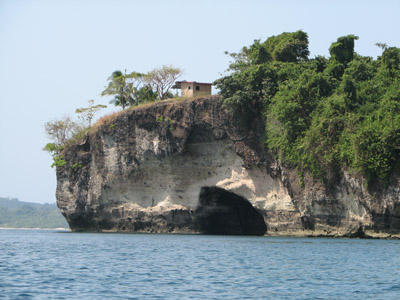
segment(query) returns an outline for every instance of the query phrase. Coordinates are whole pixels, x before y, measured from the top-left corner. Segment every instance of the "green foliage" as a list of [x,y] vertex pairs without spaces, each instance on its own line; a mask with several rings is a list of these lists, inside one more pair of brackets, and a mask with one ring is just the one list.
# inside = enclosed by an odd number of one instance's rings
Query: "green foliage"
[[64,146],[62,145],[57,145],[54,143],[48,143],[43,149],[44,151],[48,151],[49,152],[52,154],[57,154],[61,152],[64,148]]
[[137,91],[137,96],[139,104],[140,103],[145,103],[154,102],[156,99],[157,101],[157,94],[156,92],[152,90],[151,86],[147,85],[145,85]]
[[230,54],[235,60],[230,66],[230,74],[219,79],[214,83],[220,91],[224,105],[235,113],[244,124],[250,124],[252,117],[262,111],[266,126],[264,143],[267,150],[281,160],[297,168],[301,174],[306,170],[327,184],[331,184],[338,180],[343,169],[361,173],[367,180],[368,185],[376,184],[382,186],[386,185],[400,163],[400,92],[400,49],[384,45],[382,56],[376,60],[361,56],[354,52],[354,42],[359,38],[351,34],[340,38],[330,46],[330,59],[319,56],[308,60],[308,35],[300,31],[294,33],[285,33],[268,39],[264,42],[257,40],[250,47],[243,47],[239,54]]
[[352,35],[346,35],[348,36],[339,37],[335,43],[332,43],[329,49],[330,55],[331,55],[331,59],[338,61],[339,63],[346,64],[352,60],[354,55],[354,41],[359,39],[357,38],[359,37]]
[[62,155],[57,155],[53,156],[53,165],[52,163],[51,167],[61,167],[65,165],[66,165],[66,161],[64,160],[64,156]]
[[160,116],[156,118],[156,122],[160,123],[164,123],[164,122],[169,125],[170,125],[174,122],[173,121],[171,118],[162,116],[161,114]]
[[385,51],[388,47],[386,43],[376,43],[375,45],[380,48],[384,51]]
[[378,104],[377,109],[372,111],[367,115],[361,118],[356,131],[349,134],[352,148],[350,160],[355,168],[365,174],[368,182],[371,183],[377,181],[386,184],[391,174],[395,171],[395,167],[399,161],[400,149],[400,87],[399,80],[396,80],[391,87],[382,97]]
[[266,63],[272,60],[272,57],[266,46],[260,43],[260,40],[255,40],[253,45],[251,45],[248,51],[248,55],[250,63],[253,64],[261,64]]
[[60,119],[58,119],[45,123],[45,130],[47,135],[53,142],[47,144],[42,150],[49,152],[52,156],[53,160],[51,167],[59,167],[64,166],[66,162],[61,154],[64,149],[69,145],[82,141],[87,135],[90,128],[83,125],[90,125],[95,114],[101,109],[105,107],[104,105],[94,105],[94,100],[89,100],[89,106],[86,108],[81,108],[76,110],[78,117],[82,122],[78,123],[72,120],[69,116],[65,116]]
[[78,118],[83,122],[86,127],[90,127],[91,125],[92,120],[97,113],[102,109],[108,107],[105,105],[100,105],[102,104],[94,105],[95,101],[93,100],[88,100],[89,106],[84,108],[79,108],[74,112],[78,114]]
[[61,152],[65,147],[65,145],[58,145],[54,143],[48,143],[43,149],[43,150],[48,152],[52,155],[53,161],[51,167],[58,167],[63,166],[67,163],[66,162],[64,159],[63,155],[60,154]]
[[173,97],[173,94],[169,91],[175,82],[176,79],[184,72],[179,68],[164,65],[160,68],[156,68],[145,74],[134,72],[128,74],[118,70],[113,72],[111,76],[108,79],[108,84],[100,95],[105,96],[115,96],[110,102],[116,106],[122,106],[123,111],[128,106],[136,106],[143,103],[153,102],[158,99],[161,100]]
[[328,64],[327,65],[326,72],[329,76],[331,78],[340,81],[342,75],[343,75],[345,68],[344,64],[341,63],[336,60],[330,60]]
[[381,58],[382,62],[381,65],[383,70],[387,71],[390,77],[399,77],[400,75],[400,48],[391,47],[386,49],[383,53]]
[[302,148],[300,161],[310,170],[313,175],[324,180],[335,180],[340,170],[340,151],[339,144],[346,121],[346,102],[343,96],[335,94],[320,102],[318,106],[312,113],[312,120],[310,126],[302,139]]
[[269,38],[263,43],[259,40],[255,40],[253,44],[248,47],[243,47],[239,53],[231,53],[225,52],[225,54],[229,54],[234,60],[230,65],[229,70],[234,71],[242,70],[253,65],[264,64],[270,62],[297,62],[307,60],[309,54],[308,45],[308,35],[300,30],[293,33],[283,33],[277,36],[273,36]]
[[[87,133],[90,128],[85,128],[72,120],[69,116],[65,116],[59,120],[50,121],[45,124],[45,130],[49,138],[54,142],[46,144],[43,150],[48,152],[52,155],[53,161],[51,167],[60,167],[65,166],[66,162],[61,154],[65,147],[69,145],[77,142],[82,140]],[[91,115],[90,119],[93,117]]]
[[41,204],[17,201],[19,200],[17,199],[0,198],[0,227],[9,228],[68,228],[69,226],[55,204]]
[[308,34],[300,30],[292,33],[285,32],[277,36],[273,36],[267,39],[264,44],[267,50],[271,55],[274,60],[284,62],[297,62],[301,60],[306,60],[309,54],[308,45]]
[[214,82],[224,99],[224,106],[233,110],[235,114],[241,121],[244,127],[248,124],[253,117],[262,107],[264,102],[268,100],[276,91],[275,76],[275,70],[274,66],[262,65],[252,65],[241,71],[219,79]]
[[116,106],[122,106],[123,111],[128,105],[138,105],[140,101],[138,97],[139,86],[141,86],[143,82],[143,74],[135,72],[129,74],[123,73],[119,70],[115,70],[108,79],[109,82],[106,88],[102,91],[101,96],[115,96],[110,102]]
[[63,146],[68,140],[81,131],[82,131],[82,127],[77,123],[73,121],[71,117],[65,115],[62,118],[47,122],[44,126],[46,134],[50,139],[54,141],[55,146]]
[[72,169],[74,170],[79,169],[83,167],[83,165],[79,163],[75,163],[72,165]]

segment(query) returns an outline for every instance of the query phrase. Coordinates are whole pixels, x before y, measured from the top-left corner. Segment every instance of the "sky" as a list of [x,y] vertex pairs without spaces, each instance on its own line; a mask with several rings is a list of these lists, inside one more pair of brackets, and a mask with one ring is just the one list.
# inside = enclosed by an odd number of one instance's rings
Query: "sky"
[[85,107],[89,99],[94,99],[96,103],[110,105],[102,114],[119,110],[108,103],[110,98],[99,96],[113,70],[146,72],[163,65],[172,65],[185,70],[181,80],[212,82],[222,76],[231,61],[224,51],[236,52],[256,39],[264,40],[273,35],[300,30],[308,32],[310,57],[318,55],[329,56],[329,45],[339,37],[349,34],[360,36],[355,47],[357,53],[375,58],[381,54],[381,49],[374,45],[379,42],[392,46],[400,47],[400,0],[358,0],[339,0],[280,0],[275,1],[247,0],[176,1],[148,0],[144,1],[110,0],[0,0],[0,197],[18,198],[22,201],[45,203],[55,203],[56,177],[55,170],[51,168],[52,160],[51,155],[41,149],[50,141],[45,135],[44,123],[67,115],[73,116],[76,108]]

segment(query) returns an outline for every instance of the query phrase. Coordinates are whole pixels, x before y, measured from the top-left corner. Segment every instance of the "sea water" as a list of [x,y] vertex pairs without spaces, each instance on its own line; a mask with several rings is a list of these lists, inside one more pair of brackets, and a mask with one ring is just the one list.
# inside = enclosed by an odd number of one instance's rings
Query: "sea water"
[[323,238],[291,238],[191,235],[121,234],[76,233],[44,230],[0,230],[0,299],[400,299],[400,241],[390,240],[327,239]]

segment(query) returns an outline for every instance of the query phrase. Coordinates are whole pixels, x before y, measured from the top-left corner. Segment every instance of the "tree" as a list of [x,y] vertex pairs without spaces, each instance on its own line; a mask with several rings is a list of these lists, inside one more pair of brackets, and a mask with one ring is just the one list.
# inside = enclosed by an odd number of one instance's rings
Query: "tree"
[[346,65],[348,63],[353,59],[354,55],[354,41],[359,39],[358,38],[358,37],[354,35],[346,35],[348,36],[343,36],[338,38],[336,42],[331,44],[329,51],[331,55],[331,58],[341,63]]
[[144,81],[144,74],[136,72],[132,72],[132,73],[125,75],[126,81],[130,88],[130,92],[131,94],[129,100],[129,104],[132,106],[136,106],[143,102],[147,102],[146,99],[143,99],[143,93],[140,91],[142,90],[147,87],[147,86]]
[[340,37],[330,47],[330,58],[318,57],[308,60],[307,35],[301,32],[283,34],[269,38],[263,44],[256,40],[253,45],[243,47],[238,54],[230,54],[234,61],[230,66],[230,74],[213,82],[220,91],[223,104],[234,113],[237,120],[245,125],[251,123],[255,115],[264,117],[265,131],[262,142],[269,155],[274,156],[284,163],[297,168],[299,172],[308,172],[331,187],[339,180],[343,170],[348,170],[363,175],[367,183],[379,188],[388,185],[393,174],[400,175],[400,49],[382,44],[377,45],[383,49],[382,56],[375,60],[371,57],[361,56],[354,52],[354,44],[358,37],[351,35]]
[[388,47],[386,43],[375,43],[376,46],[382,49],[382,51],[385,51]]
[[106,105],[98,104],[99,105],[94,105],[95,100],[88,100],[89,106],[84,108],[80,108],[76,109],[75,113],[77,113],[79,118],[87,128],[91,126],[91,122],[94,116],[102,109],[107,107]]
[[61,119],[57,120],[57,119],[48,122],[44,124],[46,134],[50,139],[54,141],[54,145],[57,147],[64,145],[69,139],[81,131],[82,128],[67,115],[64,115]]
[[309,54],[308,45],[308,34],[300,30],[292,33],[285,32],[277,36],[273,36],[267,39],[264,43],[265,47],[272,56],[273,60],[284,62],[296,62],[302,60],[306,60]]
[[101,94],[103,96],[110,95],[115,97],[109,102],[121,107],[122,105],[123,111],[127,105],[138,105],[139,103],[138,94],[139,86],[143,84],[143,74],[135,72],[129,74],[123,73],[118,70],[113,72],[111,76],[108,79],[109,82],[107,87],[103,91]]
[[53,142],[47,144],[43,149],[51,154],[53,158],[53,162],[52,167],[57,166],[62,166],[66,164],[63,155],[60,154],[68,140],[75,136],[82,131],[81,126],[72,120],[69,116],[65,115],[59,120],[55,120],[44,123],[45,131],[47,135]]
[[292,33],[288,32],[285,32],[277,36],[270,37],[262,43],[258,40],[254,40],[253,44],[247,47],[243,47],[239,53],[230,53],[226,51],[225,53],[231,56],[234,60],[230,65],[228,71],[240,71],[254,65],[269,63],[273,61],[284,62],[295,62],[307,60],[309,55],[308,44],[308,34],[300,30]]
[[247,68],[252,65],[263,64],[268,62],[272,60],[271,55],[268,51],[264,43],[261,43],[260,40],[254,40],[254,43],[248,47],[243,47],[239,53],[230,53],[227,51],[224,53],[232,57],[234,61],[230,63],[228,71],[238,71]]
[[149,72],[145,76],[145,82],[150,85],[153,90],[157,92],[159,100],[163,100],[166,99],[169,91],[172,86],[175,82],[177,78],[178,78],[182,75],[183,71],[182,69],[171,66],[173,65],[167,66],[165,65],[160,68],[156,68]]
[[156,92],[154,91],[150,85],[144,85],[144,86],[140,88],[137,92],[137,98],[138,98],[140,103],[143,103],[152,102],[156,100],[158,96]]
[[124,75],[121,71],[117,70],[112,73],[112,74],[107,80],[109,81],[108,86],[102,91],[101,96],[111,95],[115,97],[109,102],[114,104],[117,106],[122,106],[123,110],[124,110],[126,105],[128,105],[129,101],[128,85],[127,87],[126,82]]
[[388,47],[383,53],[381,58],[382,60],[382,68],[386,69],[389,73],[390,77],[394,77],[397,75],[395,74],[400,75],[399,70],[400,72],[400,49],[395,47]]

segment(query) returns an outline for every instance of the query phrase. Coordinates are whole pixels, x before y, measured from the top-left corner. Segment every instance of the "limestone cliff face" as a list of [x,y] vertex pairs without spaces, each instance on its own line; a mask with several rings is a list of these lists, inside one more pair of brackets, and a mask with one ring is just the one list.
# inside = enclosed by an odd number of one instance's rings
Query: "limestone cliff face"
[[287,234],[308,235],[312,234],[358,236],[377,233],[396,234],[400,232],[400,201],[399,180],[393,179],[393,183],[385,192],[371,193],[366,190],[362,181],[344,173],[341,184],[328,191],[322,184],[306,176],[302,187],[296,170],[286,168],[275,161],[266,157],[260,143],[264,128],[261,117],[255,118],[248,131],[242,133],[237,122],[220,104],[217,96],[192,100],[166,101],[149,106],[127,111],[103,124],[87,137],[81,144],[69,146],[63,153],[66,165],[57,168],[57,203],[73,231],[164,232],[193,232],[231,234]]

